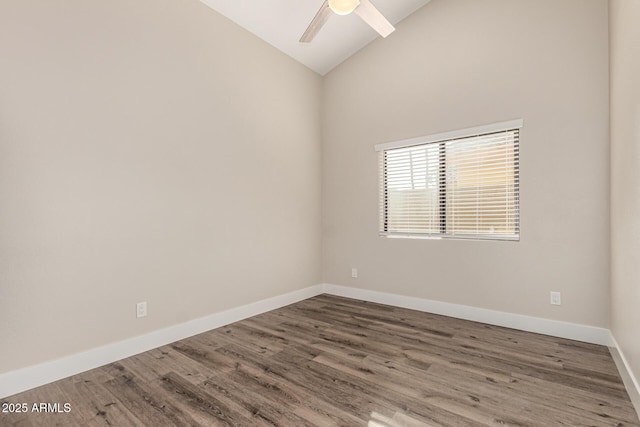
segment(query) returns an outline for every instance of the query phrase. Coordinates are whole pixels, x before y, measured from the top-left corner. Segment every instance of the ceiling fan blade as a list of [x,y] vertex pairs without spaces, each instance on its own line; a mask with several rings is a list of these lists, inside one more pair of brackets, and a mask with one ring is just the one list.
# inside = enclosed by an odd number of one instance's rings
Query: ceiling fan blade
[[353,11],[383,37],[385,38],[395,30],[393,26],[378,10],[369,0],[360,0],[360,5]]
[[333,13],[329,7],[328,0],[325,0],[323,4],[298,42],[304,43],[308,43],[312,41],[315,37],[319,31]]

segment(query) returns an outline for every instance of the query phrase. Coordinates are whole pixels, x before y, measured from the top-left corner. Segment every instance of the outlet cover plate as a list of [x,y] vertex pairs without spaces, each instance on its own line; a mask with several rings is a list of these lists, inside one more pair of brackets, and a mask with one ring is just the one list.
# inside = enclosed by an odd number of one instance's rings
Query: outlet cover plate
[[147,303],[146,301],[144,302],[140,302],[136,304],[136,316],[137,318],[146,317],[147,315]]

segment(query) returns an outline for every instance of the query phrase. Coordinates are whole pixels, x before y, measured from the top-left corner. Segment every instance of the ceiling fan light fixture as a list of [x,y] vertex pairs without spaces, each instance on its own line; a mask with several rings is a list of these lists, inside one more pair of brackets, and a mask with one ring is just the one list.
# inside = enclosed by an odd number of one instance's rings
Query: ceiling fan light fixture
[[355,8],[359,6],[360,2],[359,0],[328,0],[329,8],[335,13],[339,15],[347,15],[353,12]]

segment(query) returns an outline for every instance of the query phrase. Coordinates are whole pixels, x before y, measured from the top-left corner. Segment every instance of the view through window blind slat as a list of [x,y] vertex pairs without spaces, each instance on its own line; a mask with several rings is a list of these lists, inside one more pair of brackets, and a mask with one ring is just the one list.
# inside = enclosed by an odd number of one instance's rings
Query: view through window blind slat
[[519,235],[519,128],[404,147],[379,150],[380,190],[380,233],[387,236],[400,235],[420,235],[425,236],[515,240]]

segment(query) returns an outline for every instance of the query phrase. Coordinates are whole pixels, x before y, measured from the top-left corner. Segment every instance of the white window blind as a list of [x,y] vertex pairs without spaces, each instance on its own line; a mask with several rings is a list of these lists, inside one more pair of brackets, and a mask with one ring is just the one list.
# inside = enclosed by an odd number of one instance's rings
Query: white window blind
[[420,139],[410,140],[406,146],[401,143],[386,144],[376,147],[379,151],[380,189],[380,234],[386,236],[409,236],[448,237],[478,239],[519,240],[519,129],[521,122],[507,122],[510,128],[497,130],[484,126],[480,135],[473,130],[455,132],[456,137],[447,139],[448,134],[440,134],[442,138],[424,137],[430,142],[420,143]]

